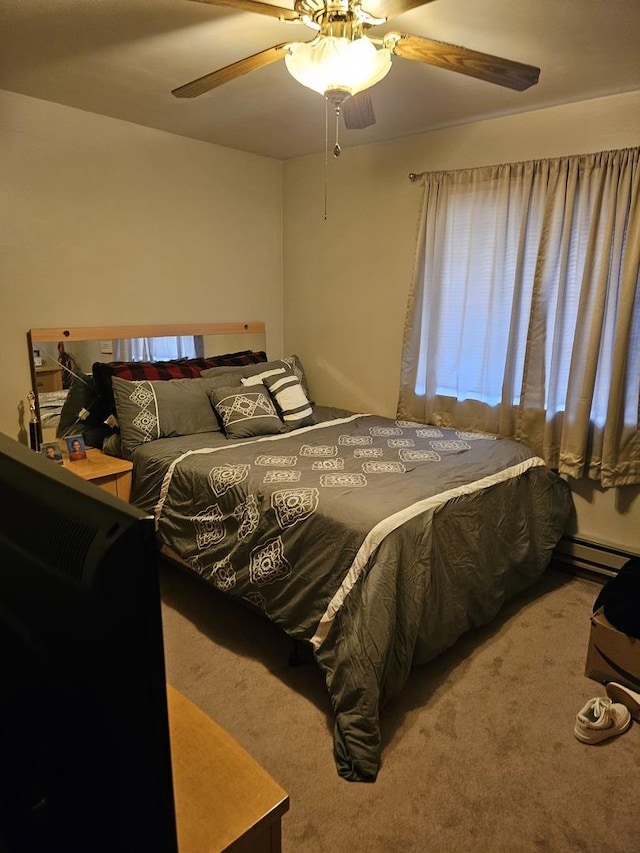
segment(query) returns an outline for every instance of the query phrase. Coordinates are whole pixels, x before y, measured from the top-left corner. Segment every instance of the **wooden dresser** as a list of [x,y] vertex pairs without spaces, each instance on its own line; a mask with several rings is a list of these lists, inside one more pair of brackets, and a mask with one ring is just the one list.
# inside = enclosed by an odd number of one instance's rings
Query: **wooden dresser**
[[63,390],[62,367],[58,364],[55,365],[35,367],[36,386],[37,392],[49,392]]
[[175,689],[167,685],[176,818],[180,853],[281,853],[281,818],[289,809],[289,796],[245,750],[206,714]]

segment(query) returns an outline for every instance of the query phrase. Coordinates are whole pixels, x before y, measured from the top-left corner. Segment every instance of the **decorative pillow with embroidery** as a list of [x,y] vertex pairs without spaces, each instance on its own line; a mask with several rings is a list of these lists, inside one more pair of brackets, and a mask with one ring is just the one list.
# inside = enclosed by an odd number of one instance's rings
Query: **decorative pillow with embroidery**
[[286,371],[281,374],[266,376],[263,381],[275,401],[281,417],[285,425],[291,429],[296,429],[301,427],[315,424],[316,420],[310,403],[296,375],[291,371]]
[[207,391],[211,402],[222,423],[225,434],[230,438],[244,438],[283,432],[285,428],[278,414],[271,398],[264,386],[248,386],[244,387],[215,388]]
[[133,451],[139,444],[161,438],[199,433],[220,431],[220,427],[207,393],[211,386],[208,380],[201,378],[188,378],[152,381],[148,380],[132,381],[113,376],[112,380],[117,416],[120,428],[122,455],[129,460]]

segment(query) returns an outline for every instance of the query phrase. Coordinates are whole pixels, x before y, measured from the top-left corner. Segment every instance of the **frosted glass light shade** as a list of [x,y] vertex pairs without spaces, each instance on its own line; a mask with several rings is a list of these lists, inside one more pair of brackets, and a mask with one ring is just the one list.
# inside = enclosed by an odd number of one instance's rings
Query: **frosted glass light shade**
[[377,50],[372,41],[364,36],[352,41],[342,37],[322,36],[312,42],[290,44],[285,59],[286,66],[290,74],[303,85],[321,94],[334,90],[341,90],[353,95],[379,82],[391,69],[391,52],[384,48]]

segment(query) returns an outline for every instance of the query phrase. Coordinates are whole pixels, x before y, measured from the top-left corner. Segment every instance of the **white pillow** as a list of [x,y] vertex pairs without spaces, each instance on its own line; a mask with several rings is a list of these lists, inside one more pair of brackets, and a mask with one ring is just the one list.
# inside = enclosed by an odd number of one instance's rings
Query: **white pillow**
[[281,368],[271,369],[252,376],[242,378],[241,381],[242,385],[249,386],[261,385],[264,378],[285,372],[285,367]]
[[293,429],[314,424],[316,423],[311,404],[306,396],[298,379],[292,371],[283,371],[282,375],[274,375],[265,378],[264,383],[276,403],[282,419],[287,426]]

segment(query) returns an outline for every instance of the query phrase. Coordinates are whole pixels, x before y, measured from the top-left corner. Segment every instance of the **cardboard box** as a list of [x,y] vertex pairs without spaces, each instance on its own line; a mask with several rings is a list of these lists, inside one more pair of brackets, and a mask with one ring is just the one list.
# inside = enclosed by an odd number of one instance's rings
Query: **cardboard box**
[[640,690],[640,640],[629,636],[616,629],[605,617],[603,607],[591,615],[591,628],[584,675],[601,683],[612,681],[622,684],[636,691]]

